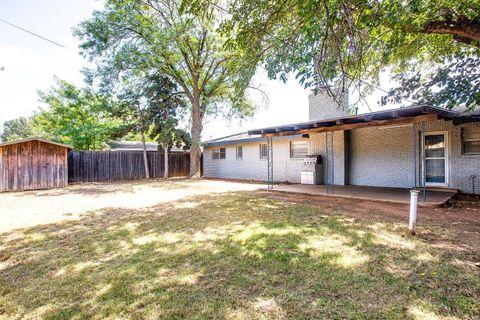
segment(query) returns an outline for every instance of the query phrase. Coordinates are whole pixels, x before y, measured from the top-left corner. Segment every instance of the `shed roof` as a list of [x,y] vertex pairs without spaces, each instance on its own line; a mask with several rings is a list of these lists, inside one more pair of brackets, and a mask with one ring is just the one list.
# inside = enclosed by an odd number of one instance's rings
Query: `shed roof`
[[385,110],[362,114],[354,115],[349,115],[326,119],[264,128],[247,131],[250,134],[259,134],[263,136],[278,136],[321,131],[345,130],[369,126],[378,126],[398,123],[402,121],[405,122],[419,120],[423,115],[425,120],[429,118],[452,120],[461,114],[458,112],[452,111],[427,105],[414,105],[414,106]]
[[64,147],[70,150],[74,149],[73,148],[72,146],[65,144],[55,142],[45,139],[41,138],[37,138],[33,137],[35,138],[30,138],[13,141],[8,142],[0,143],[0,147],[6,146],[23,143],[33,141],[38,141],[42,142],[59,146]]

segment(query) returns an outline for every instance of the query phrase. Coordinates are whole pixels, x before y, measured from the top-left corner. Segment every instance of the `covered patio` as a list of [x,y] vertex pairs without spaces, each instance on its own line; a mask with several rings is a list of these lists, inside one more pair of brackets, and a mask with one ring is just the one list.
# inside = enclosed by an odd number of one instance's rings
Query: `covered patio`
[[[419,105],[410,107],[375,112],[368,114],[343,116],[304,123],[252,130],[249,134],[260,134],[267,139],[268,151],[267,166],[268,188],[273,191],[377,201],[408,204],[410,200],[410,189],[420,190],[418,201],[420,206],[440,206],[453,197],[459,190],[449,188],[447,160],[448,155],[446,134],[441,136],[443,140],[435,141],[437,137],[427,133],[427,124],[440,120],[452,120],[456,116],[453,112],[425,105]],[[288,135],[303,134],[312,141],[309,149],[310,155],[323,157],[322,171],[310,170],[323,173],[320,184],[309,184],[275,185],[274,173],[273,137]],[[406,148],[389,148],[379,143],[376,150],[364,149],[361,159],[354,163],[358,166],[352,169],[353,157],[361,154],[353,151],[352,133],[359,129],[373,129],[400,129],[388,132],[375,131],[376,136],[367,136],[369,145],[373,144],[375,139],[385,136],[389,137],[389,141],[399,141],[396,145],[409,146]],[[378,180],[368,180],[372,175],[388,177],[378,185]],[[384,159],[390,166],[375,159]],[[303,162],[309,164],[306,157]],[[389,172],[395,170],[395,175]]]
[[[408,204],[410,200],[410,189],[402,188],[373,187],[369,186],[356,186],[350,185],[340,186],[338,185],[334,186],[334,194],[331,190],[327,193],[326,185],[281,184],[268,189],[275,192],[282,192],[293,193],[316,196],[325,196],[332,197],[374,201],[404,204]],[[426,189],[426,201],[419,199],[418,206],[433,207],[438,207],[444,204],[456,194],[458,190],[450,189],[436,190]]]

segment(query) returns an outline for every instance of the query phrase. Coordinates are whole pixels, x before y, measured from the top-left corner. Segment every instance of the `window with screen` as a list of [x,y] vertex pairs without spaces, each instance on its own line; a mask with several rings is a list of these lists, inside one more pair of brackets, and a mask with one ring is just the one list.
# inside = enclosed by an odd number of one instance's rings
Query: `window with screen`
[[290,144],[290,158],[305,158],[308,154],[308,141],[291,141]]
[[236,151],[236,159],[241,160],[243,159],[243,146],[237,146]]
[[218,148],[213,150],[212,157],[214,159],[225,159],[226,157],[226,148]]
[[469,128],[462,128],[462,148],[463,154],[468,155],[480,155],[480,127],[471,127]]
[[259,149],[259,155],[260,159],[267,159],[268,157],[268,148],[267,144],[260,144]]

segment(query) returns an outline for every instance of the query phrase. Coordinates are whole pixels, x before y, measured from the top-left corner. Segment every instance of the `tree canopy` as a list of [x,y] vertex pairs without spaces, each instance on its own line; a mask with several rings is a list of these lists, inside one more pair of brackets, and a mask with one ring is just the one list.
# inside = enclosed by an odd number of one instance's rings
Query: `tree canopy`
[[191,133],[192,141],[190,175],[197,175],[199,168],[200,146],[203,123],[206,115],[222,112],[242,116],[251,114],[254,110],[253,106],[246,97],[246,91],[257,66],[244,58],[244,51],[228,45],[226,37],[219,32],[219,26],[222,20],[221,14],[212,2],[197,3],[193,6],[187,2],[183,3],[179,0],[106,0],[104,10],[95,12],[92,18],[80,24],[75,33],[82,40],[81,48],[83,54],[96,64],[96,68],[88,72],[92,79],[97,79],[103,88],[111,88],[125,77],[142,74],[148,76],[158,73],[170,77],[181,89],[189,101]]
[[[168,77],[158,73],[151,75],[141,74],[131,74],[127,77],[123,77],[122,83],[116,91],[116,96],[115,103],[105,104],[105,111],[113,118],[119,120],[121,124],[115,132],[115,138],[122,138],[128,135],[140,135],[144,148],[144,161],[146,176],[149,177],[149,172],[145,142],[148,137],[159,142],[163,148],[167,149],[174,145],[179,145],[190,146],[190,138],[189,134],[178,128],[178,118],[186,106],[183,92],[179,91],[177,85]],[[167,169],[164,173],[168,174]]]
[[179,121],[186,109],[187,103],[182,92],[178,90],[178,85],[165,76],[158,75],[152,79],[151,85],[145,87],[145,96],[150,102],[151,107],[150,112],[152,119],[152,125],[149,131],[150,138],[156,140],[164,149],[168,149],[174,146],[188,150],[191,145],[191,138],[189,133],[179,127]]
[[118,129],[119,123],[105,115],[105,104],[111,103],[108,97],[101,95],[95,94],[92,90],[83,88],[81,89],[63,80],[57,80],[56,86],[52,87],[48,92],[39,92],[40,100],[48,106],[42,109],[35,117],[35,122],[41,129],[44,133],[45,137],[55,141],[72,145],[75,149],[82,150],[100,150],[105,148],[109,142],[111,142],[114,134]]
[[388,68],[401,84],[382,99],[382,103],[398,102],[405,98],[451,108],[461,104],[473,109],[480,101],[480,9],[480,1],[476,0],[397,0],[375,1],[350,0],[234,0],[227,8],[233,17],[224,25],[225,34],[233,33],[231,44],[249,53],[249,60],[265,64],[270,77],[284,79],[293,72],[305,87],[339,87],[343,92],[352,87],[365,94],[372,92],[371,84],[378,85],[380,72]]
[[33,117],[21,117],[6,121],[3,124],[3,131],[0,137],[0,142],[7,142],[29,138],[34,137],[42,137],[44,134],[41,129],[37,126]]

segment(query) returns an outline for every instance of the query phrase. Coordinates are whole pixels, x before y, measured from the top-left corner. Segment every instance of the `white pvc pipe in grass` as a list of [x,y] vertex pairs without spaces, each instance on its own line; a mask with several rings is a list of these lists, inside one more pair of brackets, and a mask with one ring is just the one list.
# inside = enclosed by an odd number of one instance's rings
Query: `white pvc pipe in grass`
[[415,229],[417,215],[418,197],[419,191],[417,190],[410,190],[410,195],[411,195],[410,199],[410,203],[409,224],[409,230],[412,235],[415,235],[416,232]]

